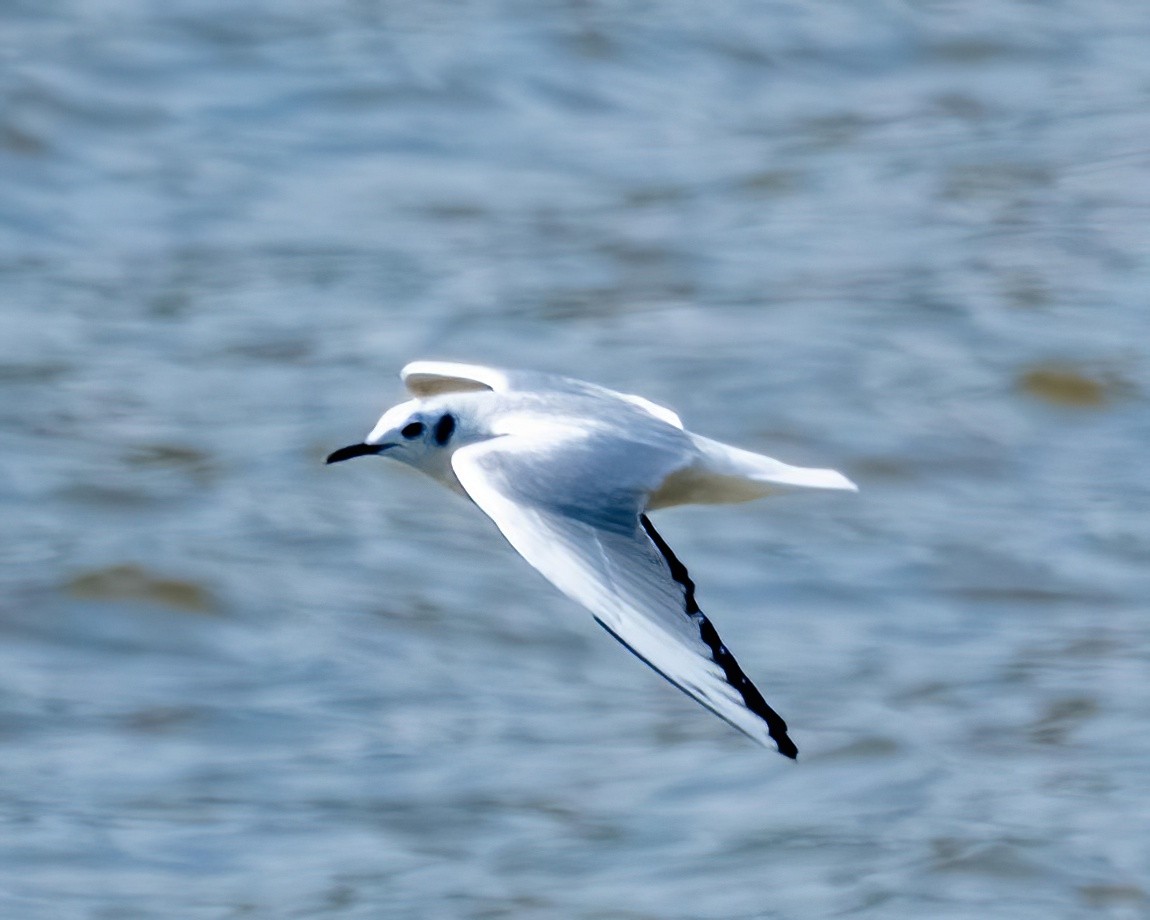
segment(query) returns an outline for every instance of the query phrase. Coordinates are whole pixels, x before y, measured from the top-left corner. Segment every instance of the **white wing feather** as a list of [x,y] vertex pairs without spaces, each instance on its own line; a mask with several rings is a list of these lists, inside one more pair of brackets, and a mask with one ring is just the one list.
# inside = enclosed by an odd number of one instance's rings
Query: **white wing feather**
[[500,393],[511,392],[552,392],[616,397],[641,408],[656,418],[679,429],[685,427],[676,413],[641,396],[621,393],[604,387],[567,377],[530,371],[512,370],[459,363],[421,360],[409,363],[401,371],[401,378],[409,392],[420,398],[450,392],[490,390]]
[[482,390],[486,389],[501,392],[507,392],[513,387],[508,373],[499,369],[461,363],[420,360],[408,363],[399,374],[408,390],[416,397],[425,397],[443,393]]
[[646,444],[628,444],[627,463],[621,467],[611,452],[585,438],[543,439],[511,435],[456,450],[451,463],[468,496],[492,519],[515,549],[562,592],[591,610],[596,620],[636,655],[680,689],[754,739],[767,745],[773,737],[781,752],[796,756],[784,722],[763,700],[694,602],[694,587],[684,569],[641,514],[647,496],[683,458]]

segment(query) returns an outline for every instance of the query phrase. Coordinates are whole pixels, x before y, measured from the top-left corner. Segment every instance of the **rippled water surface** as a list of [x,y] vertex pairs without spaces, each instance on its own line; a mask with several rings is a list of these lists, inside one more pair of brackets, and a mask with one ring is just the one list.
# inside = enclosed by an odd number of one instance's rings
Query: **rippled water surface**
[[[1150,428],[1150,12],[1139,2],[674,3],[14,2],[0,6],[0,840],[0,913],[6,918],[578,918],[582,920],[750,920],[756,918],[1150,917],[1150,490],[1146,475]],[[400,394],[395,372],[412,357],[446,357],[567,372],[670,404],[692,429],[797,463],[837,466],[861,484],[859,495],[809,494],[739,507],[666,511],[655,520],[699,584],[699,601],[790,725],[803,754],[796,765],[756,747],[643,669],[513,554],[482,514],[426,480],[376,460],[324,468],[326,451],[359,438]]]

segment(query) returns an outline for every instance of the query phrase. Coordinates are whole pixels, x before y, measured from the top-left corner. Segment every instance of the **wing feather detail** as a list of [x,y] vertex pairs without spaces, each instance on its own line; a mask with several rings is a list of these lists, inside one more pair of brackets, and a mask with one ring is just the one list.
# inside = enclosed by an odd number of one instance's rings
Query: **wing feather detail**
[[[647,491],[641,482],[616,484],[608,491],[599,490],[600,470],[579,465],[584,459],[576,448],[574,457],[564,457],[564,446],[508,436],[457,450],[452,465],[464,489],[524,558],[563,593],[589,609],[600,624],[630,651],[686,694],[753,739],[766,745],[773,741],[781,753],[792,758],[798,754],[781,717],[767,705],[697,605],[693,584],[686,570],[641,512]],[[545,457],[547,469],[566,470],[566,502],[557,505],[545,483],[539,460]],[[653,480],[666,474],[652,469]]]
[[685,613],[695,621],[699,628],[700,637],[709,649],[713,661],[722,668],[727,682],[739,691],[746,706],[766,723],[770,737],[774,740],[780,753],[793,759],[797,758],[798,749],[787,733],[787,724],[778,713],[768,705],[758,689],[750,680],[725,645],[713,625],[698,606],[695,596],[695,585],[687,570],[644,514],[639,517],[644,530],[663,556],[674,580],[682,586],[684,593]]
[[550,392],[613,397],[637,406],[658,420],[680,429],[685,428],[678,415],[670,409],[637,395],[621,393],[604,387],[567,377],[531,371],[515,370],[452,362],[420,360],[406,364],[399,374],[409,392],[415,397],[426,397],[452,392],[469,392],[487,390],[499,393],[518,392]]
[[400,376],[410,393],[417,397],[427,397],[444,393],[489,390],[505,393],[510,387],[507,373],[497,369],[461,363],[432,361],[415,361],[407,364],[400,372]]

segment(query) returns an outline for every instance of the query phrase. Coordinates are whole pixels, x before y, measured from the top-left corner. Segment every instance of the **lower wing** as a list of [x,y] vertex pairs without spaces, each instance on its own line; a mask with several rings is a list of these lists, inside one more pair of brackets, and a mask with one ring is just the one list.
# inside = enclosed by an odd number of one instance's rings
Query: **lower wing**
[[685,569],[640,510],[636,494],[632,507],[619,507],[621,495],[614,493],[611,502],[580,502],[578,515],[538,494],[537,448],[527,439],[506,437],[458,450],[451,461],[462,486],[481,509],[490,516],[515,549],[560,590],[589,609],[600,624],[634,654],[684,692],[754,740],[768,745],[772,740],[782,755],[795,758],[798,750],[787,734],[787,724],[763,699],[695,601],[694,586]]

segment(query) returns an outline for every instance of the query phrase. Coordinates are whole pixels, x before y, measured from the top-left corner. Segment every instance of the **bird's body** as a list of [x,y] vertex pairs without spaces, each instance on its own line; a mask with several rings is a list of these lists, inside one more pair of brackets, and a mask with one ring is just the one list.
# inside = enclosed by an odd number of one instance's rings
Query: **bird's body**
[[773,739],[781,753],[794,757],[797,751],[781,718],[767,705],[699,609],[685,568],[650,524],[647,511],[679,504],[739,502],[794,488],[855,489],[852,483],[836,471],[795,467],[687,432],[674,412],[646,400],[565,377],[422,360],[405,366],[401,375],[414,398],[387,411],[363,443],[333,452],[328,462],[385,452],[466,496],[490,516],[514,548],[560,590],[589,609],[607,631],[669,681],[755,740]]

